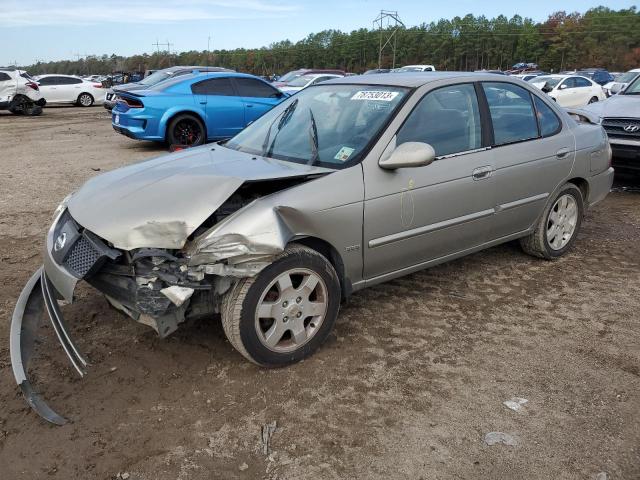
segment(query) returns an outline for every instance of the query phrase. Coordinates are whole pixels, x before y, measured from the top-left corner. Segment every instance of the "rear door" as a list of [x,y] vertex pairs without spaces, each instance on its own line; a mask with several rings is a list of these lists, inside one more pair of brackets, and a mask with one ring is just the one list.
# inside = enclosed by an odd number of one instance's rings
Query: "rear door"
[[278,90],[267,83],[259,79],[243,77],[235,77],[233,80],[236,86],[238,93],[242,98],[244,103],[244,120],[245,126],[259,118],[281,101],[283,94]]
[[573,135],[547,103],[524,88],[507,82],[482,82],[489,109],[492,128],[492,157],[495,165],[493,198],[495,212],[490,231],[490,240],[499,239],[528,229],[539,216],[549,197],[558,185],[570,172],[575,153],[575,144]]
[[57,82],[57,94],[60,102],[67,102],[71,103],[76,102],[83,89],[83,81],[79,78],[59,76]]
[[576,77],[575,82],[577,94],[576,99],[577,104],[575,106],[579,107],[587,104],[594,95],[598,99],[598,89],[602,88],[598,85],[585,78],[580,77]]
[[17,85],[16,80],[11,77],[7,72],[0,71],[0,106],[8,104],[16,93]]
[[207,79],[190,86],[197,102],[205,109],[205,120],[208,139],[213,140],[230,138],[244,128],[244,101],[237,93],[229,77],[217,77]]

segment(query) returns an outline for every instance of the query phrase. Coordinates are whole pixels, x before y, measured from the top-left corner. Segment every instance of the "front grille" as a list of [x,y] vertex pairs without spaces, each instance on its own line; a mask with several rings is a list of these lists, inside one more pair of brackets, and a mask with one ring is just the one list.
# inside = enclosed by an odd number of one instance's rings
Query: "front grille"
[[603,118],[602,125],[609,136],[615,138],[640,139],[640,118]]
[[71,249],[64,263],[67,268],[76,274],[80,278],[84,277],[95,264],[101,256],[87,239],[86,237],[81,236]]

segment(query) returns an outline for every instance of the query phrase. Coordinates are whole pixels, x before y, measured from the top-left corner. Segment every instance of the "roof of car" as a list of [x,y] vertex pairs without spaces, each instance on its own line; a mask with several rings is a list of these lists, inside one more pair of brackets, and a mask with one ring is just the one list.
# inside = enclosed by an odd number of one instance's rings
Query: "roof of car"
[[[328,80],[324,85],[329,83],[334,84],[354,84],[377,85],[393,86],[414,88],[419,87],[428,83],[440,80],[464,78],[471,78],[479,80],[497,80],[496,75],[491,73],[461,72],[453,72],[440,71],[436,72],[397,72],[351,76]],[[500,81],[504,81],[508,76],[500,77]]]

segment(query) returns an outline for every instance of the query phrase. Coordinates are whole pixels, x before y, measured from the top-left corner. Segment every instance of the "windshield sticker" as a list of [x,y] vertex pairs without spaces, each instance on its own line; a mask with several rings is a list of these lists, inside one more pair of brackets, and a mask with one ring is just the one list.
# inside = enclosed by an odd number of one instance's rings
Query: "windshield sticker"
[[357,91],[351,98],[351,100],[369,100],[384,101],[389,102],[393,100],[400,92],[382,91]]
[[354,148],[346,147],[342,147],[335,156],[333,159],[338,160],[343,162],[348,160],[348,159],[354,151],[355,150]]

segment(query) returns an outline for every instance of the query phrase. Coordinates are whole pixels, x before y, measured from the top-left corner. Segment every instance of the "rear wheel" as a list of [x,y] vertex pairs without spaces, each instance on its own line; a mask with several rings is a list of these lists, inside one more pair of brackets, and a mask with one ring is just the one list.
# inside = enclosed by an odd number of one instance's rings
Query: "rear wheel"
[[90,107],[94,103],[94,99],[93,98],[90,94],[86,93],[81,93],[78,97],[77,102],[76,102],[78,106],[86,107]]
[[167,140],[170,145],[175,145],[196,146],[205,143],[205,129],[204,125],[200,119],[192,115],[186,114],[181,114],[172,119],[167,129]]
[[255,277],[241,279],[224,297],[221,310],[223,327],[227,337],[234,347],[245,357],[256,364],[271,367],[283,366],[299,361],[313,353],[324,341],[332,329],[338,314],[340,299],[340,284],[336,273],[330,262],[316,251],[302,245],[292,244],[269,265]]
[[548,204],[536,226],[534,232],[520,240],[521,246],[526,253],[546,259],[555,259],[565,254],[572,246],[576,238],[581,225],[584,210],[582,192],[577,186],[571,183],[567,183],[560,190],[553,201]]
[[591,98],[588,103],[590,104],[595,103],[599,101],[598,97],[595,96]]

